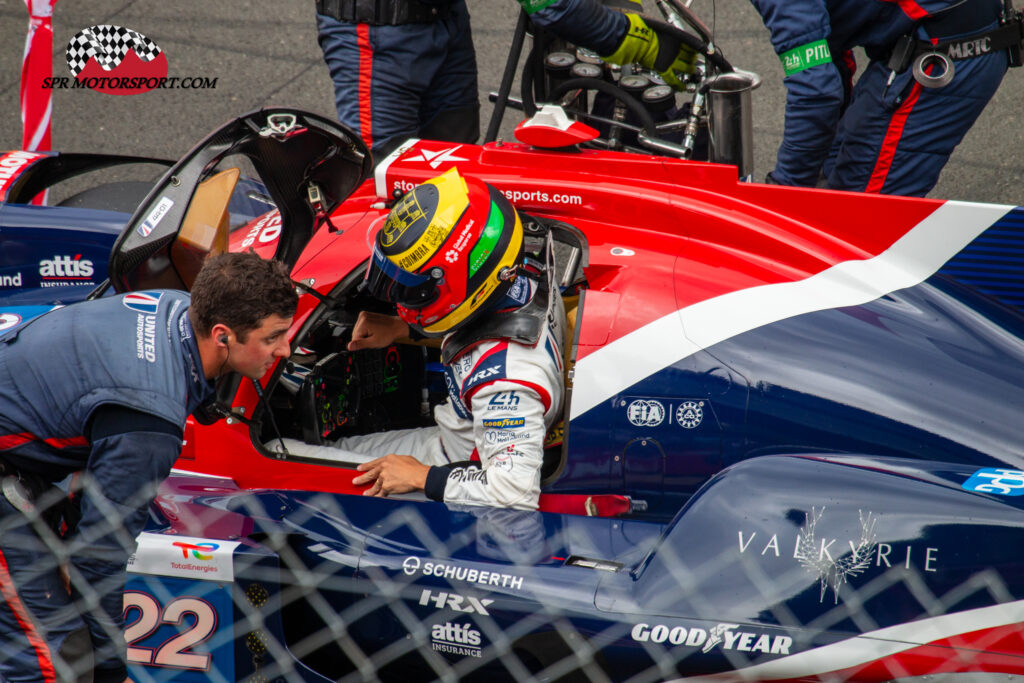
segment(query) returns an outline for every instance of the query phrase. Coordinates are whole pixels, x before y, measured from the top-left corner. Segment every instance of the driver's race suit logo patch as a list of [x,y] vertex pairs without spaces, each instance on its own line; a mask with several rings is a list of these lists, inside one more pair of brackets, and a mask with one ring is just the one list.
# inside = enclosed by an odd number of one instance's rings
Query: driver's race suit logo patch
[[95,25],[80,31],[69,42],[66,53],[68,66],[72,76],[86,87],[99,92],[116,95],[127,95],[143,93],[158,87],[161,79],[166,79],[168,72],[167,58],[157,44],[136,30],[114,25]]

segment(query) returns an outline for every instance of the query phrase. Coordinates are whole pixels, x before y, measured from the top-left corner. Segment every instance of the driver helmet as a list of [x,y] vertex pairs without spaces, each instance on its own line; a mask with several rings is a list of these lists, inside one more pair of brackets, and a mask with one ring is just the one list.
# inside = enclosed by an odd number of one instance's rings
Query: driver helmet
[[499,301],[509,289],[523,256],[523,228],[519,216],[501,192],[481,180],[462,176],[455,167],[443,174],[417,186],[396,203],[375,238],[366,280],[369,292],[378,299],[395,303],[400,317],[419,333],[429,337],[442,336],[464,325]]

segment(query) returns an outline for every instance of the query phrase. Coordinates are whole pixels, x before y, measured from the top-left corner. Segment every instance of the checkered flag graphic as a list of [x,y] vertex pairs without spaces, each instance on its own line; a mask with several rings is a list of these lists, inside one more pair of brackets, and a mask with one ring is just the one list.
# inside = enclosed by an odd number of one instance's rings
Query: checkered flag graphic
[[161,50],[155,43],[139,32],[115,25],[96,25],[83,30],[74,36],[68,45],[66,55],[71,74],[76,78],[91,58],[95,57],[104,71],[111,71],[119,65],[129,50],[134,50],[143,62],[149,62],[159,56]]

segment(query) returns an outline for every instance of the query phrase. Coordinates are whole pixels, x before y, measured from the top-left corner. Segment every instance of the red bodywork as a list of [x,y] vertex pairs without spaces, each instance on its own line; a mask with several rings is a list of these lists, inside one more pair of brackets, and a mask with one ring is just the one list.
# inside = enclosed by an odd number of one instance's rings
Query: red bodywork
[[[800,280],[841,262],[875,257],[942,205],[942,201],[872,196],[739,183],[733,167],[658,157],[585,150],[574,152],[537,150],[520,144],[459,145],[413,140],[378,165],[374,180],[365,182],[330,216],[335,232],[321,225],[293,269],[293,278],[308,281],[323,295],[350,272],[364,270],[372,239],[387,214],[385,200],[456,165],[462,174],[479,176],[500,189],[520,211],[566,221],[584,232],[588,242],[587,291],[574,349],[576,361],[647,324],[691,304],[750,287]],[[246,424],[236,421],[200,428],[190,421],[178,468],[232,478],[242,489],[267,487],[358,494],[363,489],[350,483],[357,471],[332,466],[280,461],[256,451]],[[542,495],[541,510],[584,513],[589,499],[591,513],[620,514],[629,508],[624,496]],[[263,255],[272,258],[276,242],[259,240],[259,220],[254,228],[234,231],[232,249],[250,245]],[[290,334],[293,338],[318,303],[314,296],[302,296]],[[234,408],[250,415],[258,397],[244,382],[234,400]]]

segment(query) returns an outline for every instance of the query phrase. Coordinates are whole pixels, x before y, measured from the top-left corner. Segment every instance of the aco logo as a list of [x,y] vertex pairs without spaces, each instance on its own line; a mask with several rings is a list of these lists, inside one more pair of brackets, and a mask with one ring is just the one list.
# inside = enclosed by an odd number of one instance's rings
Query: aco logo
[[146,36],[134,30],[120,26],[103,24],[91,26],[79,32],[69,41],[66,52],[67,63],[71,74],[82,86],[103,93],[115,95],[130,95],[143,93],[158,87],[162,79],[167,79],[168,65],[166,57],[158,46]]

